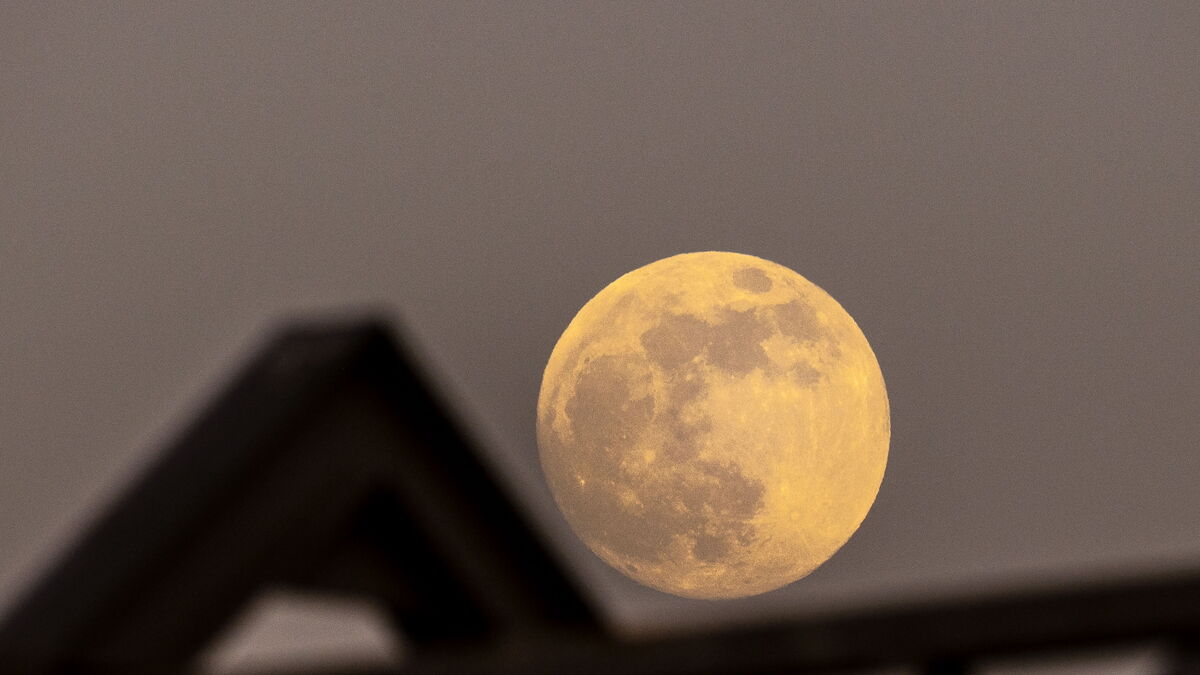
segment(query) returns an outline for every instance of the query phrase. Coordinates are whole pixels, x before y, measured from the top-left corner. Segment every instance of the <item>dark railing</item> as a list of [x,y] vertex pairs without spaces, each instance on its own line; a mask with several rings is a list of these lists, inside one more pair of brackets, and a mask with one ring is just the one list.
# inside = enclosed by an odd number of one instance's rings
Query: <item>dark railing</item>
[[1197,669],[1191,647],[1200,624],[1200,572],[886,608],[776,624],[640,640],[622,638],[613,632],[481,461],[474,443],[383,321],[298,325],[280,332],[144,476],[23,599],[0,627],[0,672],[177,671],[187,666],[255,593],[278,585],[373,598],[385,608],[412,651],[401,673],[789,673],[904,664],[933,673],[964,672],[984,657],[1154,641],[1176,646],[1169,668],[1182,674]]

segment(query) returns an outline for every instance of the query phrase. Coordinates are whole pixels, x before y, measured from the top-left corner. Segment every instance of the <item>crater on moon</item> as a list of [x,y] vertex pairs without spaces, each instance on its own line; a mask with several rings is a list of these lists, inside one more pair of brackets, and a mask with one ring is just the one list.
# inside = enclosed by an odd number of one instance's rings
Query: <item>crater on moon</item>
[[597,555],[638,581],[667,592],[702,598],[734,597],[767,591],[802,577],[827,559],[849,538],[867,513],[882,479],[890,430],[886,395],[878,366],[863,334],[836,301],[796,273],[768,261],[733,253],[696,253],[664,259],[619,278],[584,306],[558,341],[544,373],[538,413],[539,454],[552,491],[570,525]]
[[773,284],[769,277],[760,269],[756,267],[745,267],[737,270],[733,273],[733,283],[740,288],[756,293],[762,293],[770,290]]

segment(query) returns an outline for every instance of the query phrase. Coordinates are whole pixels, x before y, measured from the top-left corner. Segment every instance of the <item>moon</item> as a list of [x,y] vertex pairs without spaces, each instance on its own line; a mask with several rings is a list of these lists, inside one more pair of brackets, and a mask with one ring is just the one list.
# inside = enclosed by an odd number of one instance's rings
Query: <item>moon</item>
[[638,582],[683,597],[712,599],[742,597],[777,589],[807,575],[835,554],[858,528],[875,500],[886,466],[890,433],[889,406],[882,373],[869,343],[850,315],[826,292],[792,270],[761,258],[729,252],[698,252],[664,258],[619,277],[586,303],[563,332],[546,364],[538,400],[537,431],[540,460],[552,494],[572,529],[597,556]]

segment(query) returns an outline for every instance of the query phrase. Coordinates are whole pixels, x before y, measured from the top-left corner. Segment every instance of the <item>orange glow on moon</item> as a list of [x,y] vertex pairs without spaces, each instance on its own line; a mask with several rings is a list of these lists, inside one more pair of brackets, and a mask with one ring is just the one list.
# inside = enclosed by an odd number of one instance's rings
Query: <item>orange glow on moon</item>
[[574,531],[599,557],[639,582],[669,593],[696,598],[731,598],[763,593],[802,578],[831,557],[859,527],[875,499],[886,465],[890,433],[889,407],[882,374],[869,343],[849,314],[827,293],[792,270],[757,257],[723,252],[681,254],[649,264],[618,278],[585,304],[560,337],[545,368],[538,404],[537,430],[541,462],[554,497]]

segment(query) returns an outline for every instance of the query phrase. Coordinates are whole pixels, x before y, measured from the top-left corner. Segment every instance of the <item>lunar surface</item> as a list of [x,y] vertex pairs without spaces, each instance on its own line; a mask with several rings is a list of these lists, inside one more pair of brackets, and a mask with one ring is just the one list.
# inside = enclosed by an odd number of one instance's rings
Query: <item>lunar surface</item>
[[539,397],[537,427],[541,463],[555,499],[574,531],[599,557],[637,581],[668,593],[695,598],[733,598],[766,592],[802,578],[831,557],[859,527],[875,499],[886,465],[890,432],[888,401],[880,368],[866,338],[848,313],[827,293],[792,270],[762,259],[735,253],[705,252],[676,255],[634,270],[606,287],[580,310],[557,342],[545,369]]

